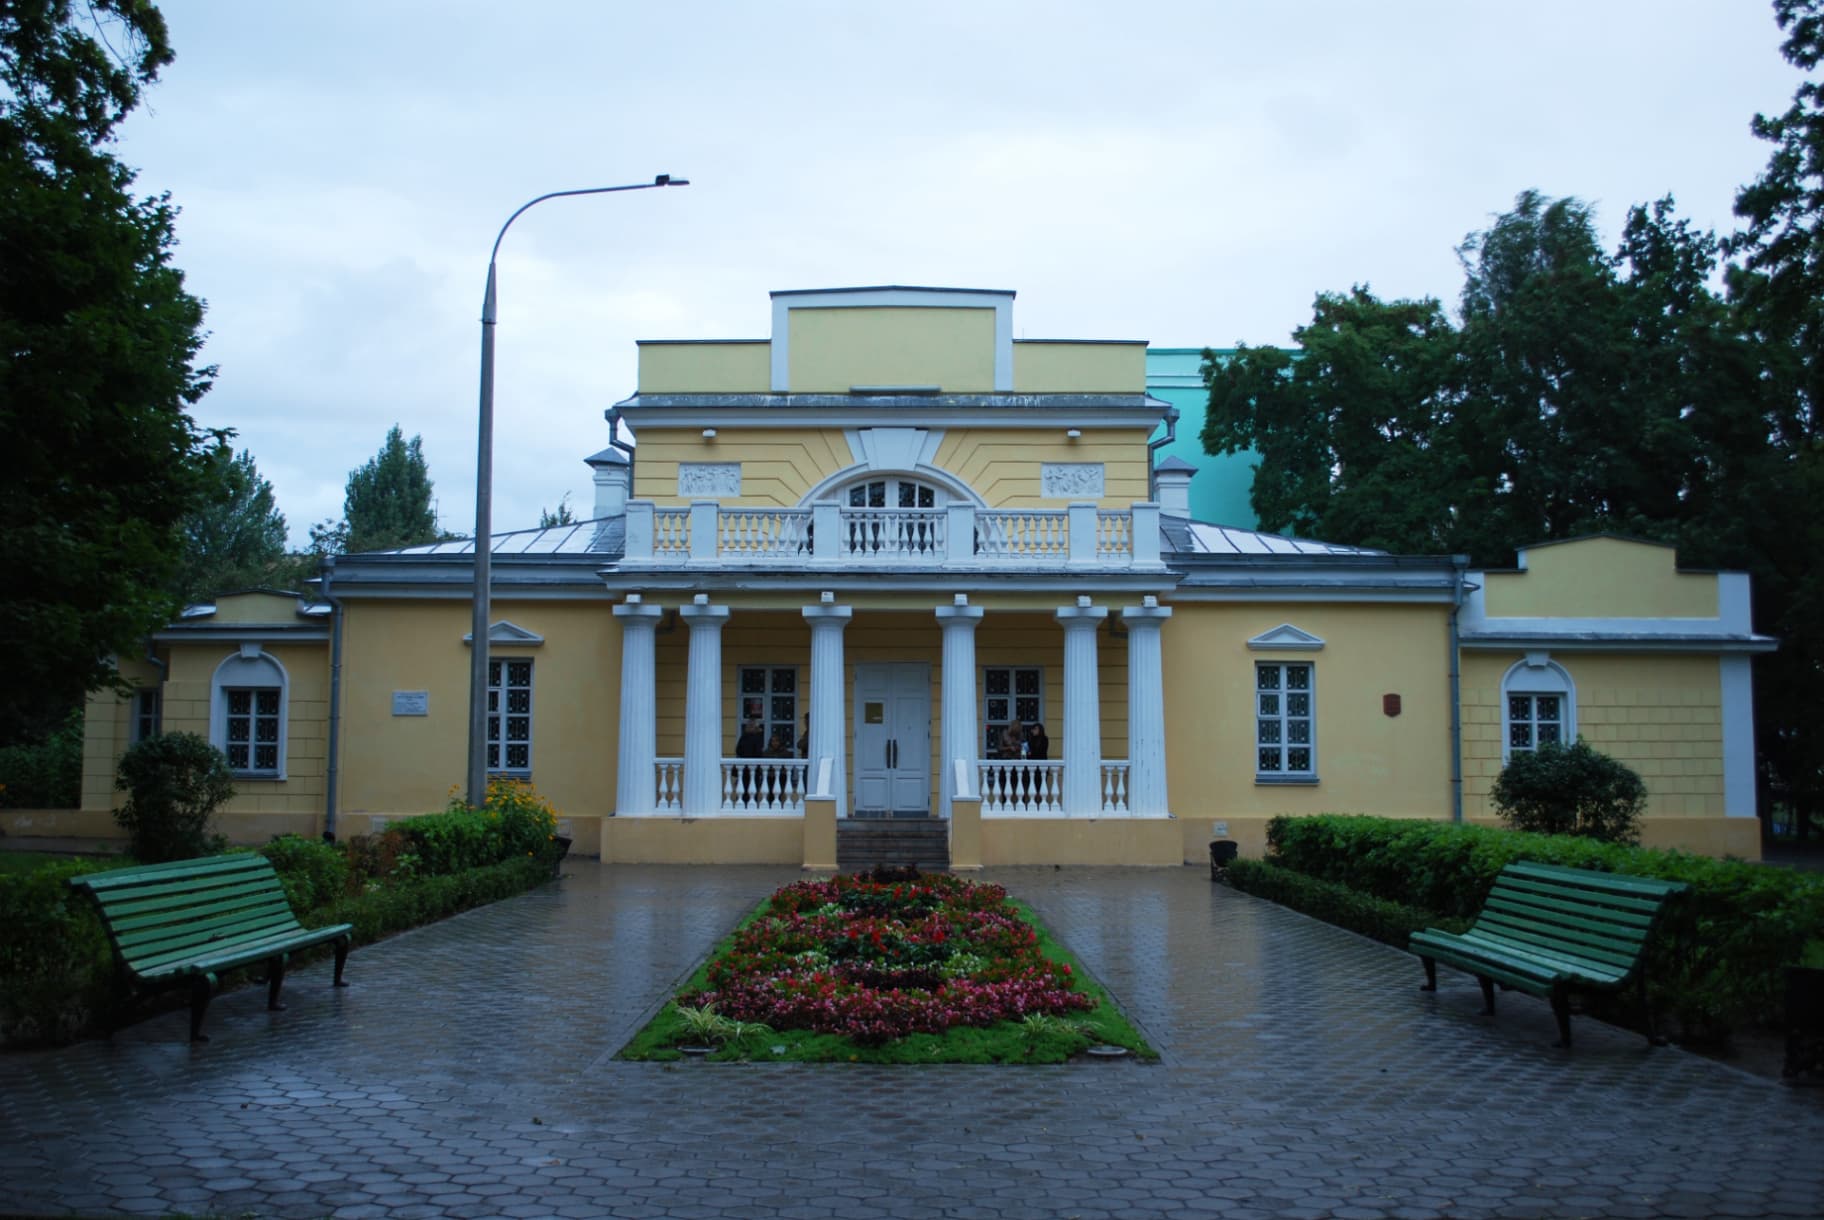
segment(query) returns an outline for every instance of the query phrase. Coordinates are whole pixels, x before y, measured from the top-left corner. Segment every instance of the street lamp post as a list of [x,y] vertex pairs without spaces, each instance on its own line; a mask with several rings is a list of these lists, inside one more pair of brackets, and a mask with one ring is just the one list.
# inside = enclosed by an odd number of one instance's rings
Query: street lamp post
[[660,174],[652,182],[552,192],[534,198],[514,211],[503,225],[491,250],[482,313],[478,455],[472,608],[472,644],[468,738],[467,801],[478,808],[486,801],[489,652],[488,630],[491,613],[490,558],[494,358],[496,310],[496,261],[501,242],[514,220],[535,205],[551,198],[612,193],[688,185],[688,180]]

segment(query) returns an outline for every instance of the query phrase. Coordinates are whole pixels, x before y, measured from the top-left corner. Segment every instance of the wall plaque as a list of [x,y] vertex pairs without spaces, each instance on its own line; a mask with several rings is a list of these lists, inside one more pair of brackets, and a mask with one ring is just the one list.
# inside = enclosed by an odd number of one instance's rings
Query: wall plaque
[[428,716],[428,691],[424,690],[415,691],[393,691],[392,696],[392,715],[397,716]]
[[1104,495],[1105,481],[1104,465],[1100,463],[1043,463],[1041,467],[1042,496],[1049,498],[1099,498]]
[[687,497],[739,496],[741,487],[741,463],[718,463],[684,462],[679,465],[678,484],[678,495]]

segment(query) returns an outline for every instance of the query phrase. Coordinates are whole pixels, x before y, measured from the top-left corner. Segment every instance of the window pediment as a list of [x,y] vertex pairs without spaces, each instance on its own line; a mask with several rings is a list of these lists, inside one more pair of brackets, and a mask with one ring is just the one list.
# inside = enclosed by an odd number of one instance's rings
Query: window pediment
[[1305,651],[1316,651],[1325,648],[1324,640],[1289,623],[1285,623],[1246,641],[1250,650]]

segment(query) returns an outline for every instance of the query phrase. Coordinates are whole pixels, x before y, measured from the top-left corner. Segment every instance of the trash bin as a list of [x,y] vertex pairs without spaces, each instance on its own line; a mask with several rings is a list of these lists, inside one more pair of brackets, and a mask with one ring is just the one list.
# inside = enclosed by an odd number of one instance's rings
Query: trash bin
[[1220,870],[1238,857],[1238,845],[1235,841],[1226,839],[1211,840],[1209,847],[1211,875],[1212,881],[1220,880]]

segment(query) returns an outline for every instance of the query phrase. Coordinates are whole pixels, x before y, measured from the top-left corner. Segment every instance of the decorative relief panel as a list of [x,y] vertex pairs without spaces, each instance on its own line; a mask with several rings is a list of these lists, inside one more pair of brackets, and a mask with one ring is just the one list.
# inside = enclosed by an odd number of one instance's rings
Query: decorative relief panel
[[741,463],[714,463],[682,462],[679,467],[678,495],[688,497],[739,496],[741,488]]
[[1041,467],[1042,496],[1049,498],[1099,498],[1104,495],[1105,473],[1103,463],[1043,463]]

